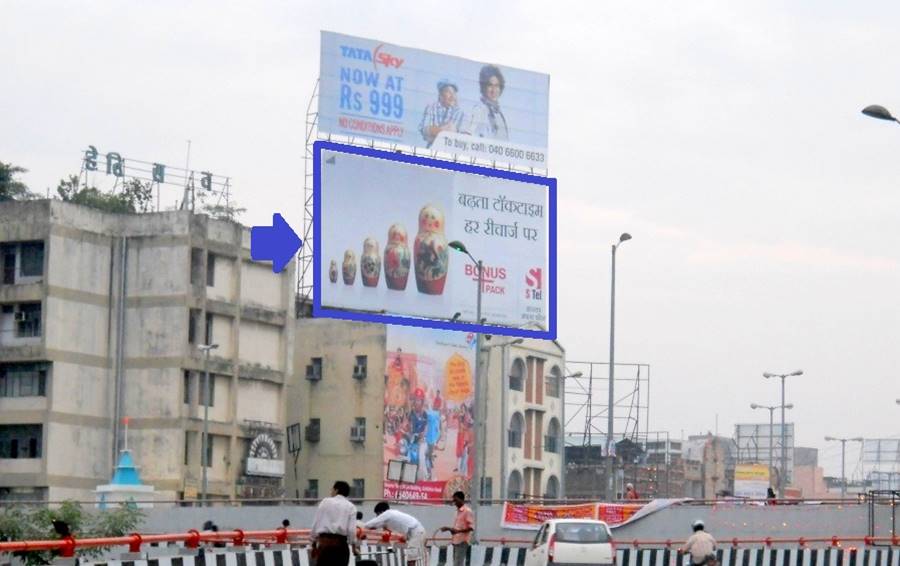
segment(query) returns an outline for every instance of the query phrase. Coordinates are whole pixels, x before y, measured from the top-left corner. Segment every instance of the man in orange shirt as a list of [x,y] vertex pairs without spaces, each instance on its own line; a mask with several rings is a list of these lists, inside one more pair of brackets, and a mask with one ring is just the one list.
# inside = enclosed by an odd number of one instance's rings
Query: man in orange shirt
[[453,504],[458,508],[453,527],[441,527],[441,532],[450,532],[452,536],[453,552],[453,560],[454,566],[463,566],[467,563],[467,559],[470,548],[472,538],[475,528],[474,515],[470,507],[465,504],[465,495],[462,491],[458,491],[453,494]]

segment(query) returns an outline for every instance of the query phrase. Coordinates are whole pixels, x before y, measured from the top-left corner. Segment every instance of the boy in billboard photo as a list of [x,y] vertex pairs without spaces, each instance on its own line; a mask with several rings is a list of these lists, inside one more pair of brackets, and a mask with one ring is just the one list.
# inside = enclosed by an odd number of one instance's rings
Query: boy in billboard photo
[[440,133],[444,131],[455,132],[459,131],[463,120],[463,114],[458,105],[457,98],[458,89],[457,85],[447,79],[437,82],[438,100],[426,107],[423,116],[419,129],[429,148]]
[[480,103],[475,106],[468,118],[462,132],[479,137],[504,141],[509,141],[509,131],[507,122],[499,104],[499,99],[505,88],[505,79],[499,68],[494,65],[484,65],[479,74],[479,82],[481,94]]

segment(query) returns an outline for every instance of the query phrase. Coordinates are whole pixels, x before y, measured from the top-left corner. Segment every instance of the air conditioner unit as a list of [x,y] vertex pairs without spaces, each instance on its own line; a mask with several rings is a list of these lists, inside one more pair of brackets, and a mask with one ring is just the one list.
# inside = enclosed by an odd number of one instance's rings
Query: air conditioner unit
[[305,428],[305,437],[308,442],[312,443],[316,443],[320,441],[320,426],[308,425]]
[[366,366],[360,365],[355,365],[353,372],[353,378],[359,380],[366,379],[367,375],[367,370]]
[[22,311],[17,311],[19,312],[15,312],[14,319],[17,322],[23,322],[27,320],[27,316],[26,312]]
[[321,369],[317,366],[313,365],[306,365],[306,379],[312,381],[318,381],[322,379]]
[[352,442],[365,442],[366,431],[365,427],[361,426],[355,426],[351,428],[350,437]]

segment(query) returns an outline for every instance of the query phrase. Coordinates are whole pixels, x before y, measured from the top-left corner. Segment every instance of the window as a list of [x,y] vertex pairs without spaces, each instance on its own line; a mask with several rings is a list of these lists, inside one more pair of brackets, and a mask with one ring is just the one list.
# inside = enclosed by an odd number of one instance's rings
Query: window
[[192,403],[192,372],[188,370],[184,370],[183,375],[183,384],[184,389],[183,396],[183,403],[189,405]]
[[559,480],[554,476],[549,476],[544,497],[548,499],[559,499]]
[[600,524],[594,523],[557,523],[555,535],[558,542],[577,543],[583,544],[588,543],[605,543],[609,542],[609,534],[605,528]]
[[190,447],[189,439],[189,432],[185,432],[184,447],[184,464],[185,466],[189,465],[189,445]]
[[364,498],[365,494],[365,480],[360,478],[354,478],[352,481],[350,496],[352,498],[360,499]]
[[367,375],[367,356],[363,355],[357,355],[354,369],[353,374],[354,379],[365,379]]
[[207,403],[206,388],[206,375],[204,374],[199,376],[200,388],[198,397],[200,405],[212,407],[214,406],[215,398],[215,386],[216,378],[215,374],[210,373],[208,380],[208,393],[209,395]]
[[0,248],[0,255],[2,255],[2,267],[3,271],[2,276],[2,283],[5,284],[11,285],[15,283],[16,267],[16,247],[13,245],[5,245]]
[[521,448],[522,446],[524,425],[524,419],[520,413],[515,413],[511,419],[510,426],[508,433],[508,447]]
[[20,338],[41,336],[41,303],[23,303],[18,305],[18,309],[15,316],[16,326],[16,336]]
[[44,252],[44,243],[42,242],[28,242],[21,245],[21,251],[20,272],[23,277],[31,277],[43,275]]
[[196,285],[200,285],[202,281],[201,276],[202,272],[203,250],[199,248],[192,248],[191,253],[190,276],[191,284]]
[[19,459],[38,458],[42,457],[42,424],[30,424],[28,425],[0,425],[0,459]]
[[[205,467],[212,467],[211,463],[213,460],[213,456],[214,438],[212,435],[208,435],[206,445],[205,456],[204,461],[202,465]],[[201,432],[201,440],[203,436]]]
[[492,477],[482,477],[482,485],[481,498],[483,501],[482,505],[490,505],[490,502],[493,498],[493,492]]
[[189,314],[188,339],[189,344],[196,344],[197,336],[197,328],[201,311],[197,309],[190,309]]
[[550,453],[559,453],[559,447],[560,427],[559,422],[555,417],[550,420],[544,440],[544,449]]
[[0,397],[15,397],[46,396],[46,386],[47,364],[39,364],[23,363],[21,364],[12,364],[0,365]]
[[206,282],[207,286],[211,287],[215,286],[215,261],[216,255],[209,253],[207,254],[206,277]]
[[509,386],[510,390],[520,391],[524,390],[525,363],[520,359],[516,359],[513,363],[509,377]]
[[560,396],[560,386],[562,379],[562,371],[556,366],[554,366],[551,371],[546,377],[546,387],[545,392],[548,397],[559,398]]
[[310,499],[318,499],[319,489],[318,483],[319,483],[317,479],[308,479],[308,485],[305,496]]
[[507,486],[507,499],[519,499],[522,494],[522,476],[518,470],[514,470],[510,475]]
[[213,322],[214,314],[207,312],[205,319],[206,324],[205,329],[205,344],[208,345],[213,343]]
[[322,379],[323,371],[323,361],[321,357],[314,357],[310,359],[311,364],[307,365],[306,372],[306,379],[314,381]]
[[351,440],[359,442],[365,440],[366,432],[366,418],[362,417],[355,417],[355,425],[351,429]]

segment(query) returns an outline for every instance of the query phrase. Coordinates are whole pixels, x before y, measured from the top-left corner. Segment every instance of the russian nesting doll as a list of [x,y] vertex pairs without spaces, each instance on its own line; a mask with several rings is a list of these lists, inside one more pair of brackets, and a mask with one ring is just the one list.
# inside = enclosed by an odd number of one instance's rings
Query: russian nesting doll
[[388,241],[384,254],[384,262],[387,287],[393,290],[405,290],[407,284],[411,261],[406,229],[400,223],[395,223],[390,228],[388,234]]
[[363,252],[360,259],[360,268],[363,285],[369,287],[376,287],[380,278],[381,268],[381,260],[378,242],[372,236],[365,239],[363,246]]
[[356,265],[356,258],[354,252],[349,249],[345,251],[342,267],[342,272],[344,283],[347,285],[352,285],[355,280],[357,266]]
[[331,283],[336,283],[338,279],[338,273],[337,264],[335,260],[330,261],[329,274],[329,279]]
[[425,294],[436,295],[442,294],[446,280],[449,256],[446,238],[444,232],[444,213],[434,205],[427,205],[420,210],[419,217],[419,230],[414,245],[415,272],[418,291]]

